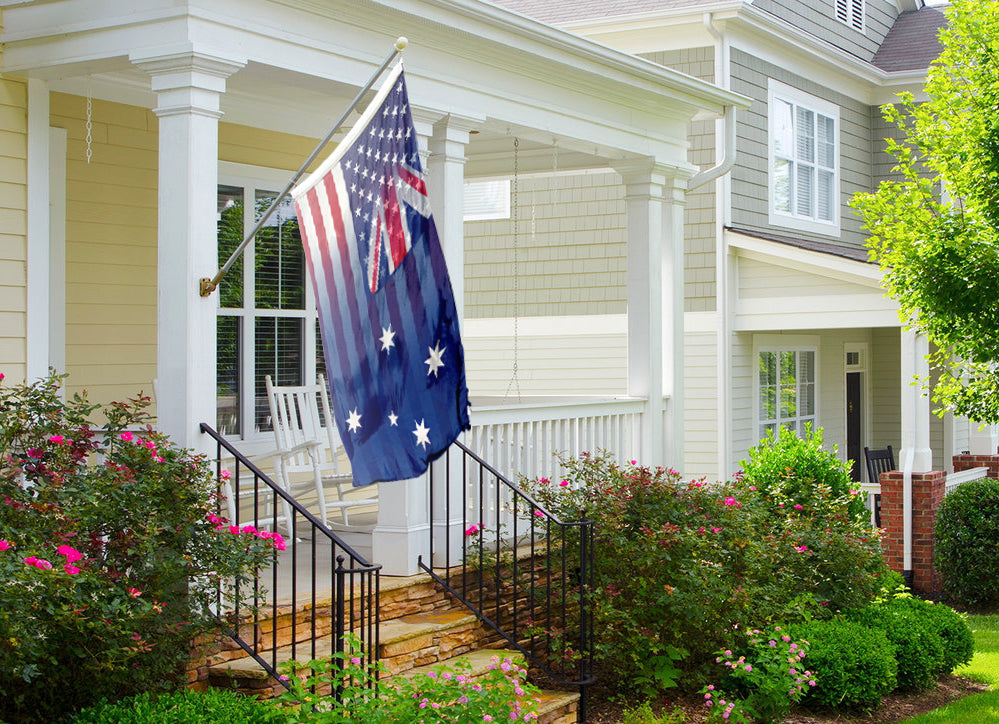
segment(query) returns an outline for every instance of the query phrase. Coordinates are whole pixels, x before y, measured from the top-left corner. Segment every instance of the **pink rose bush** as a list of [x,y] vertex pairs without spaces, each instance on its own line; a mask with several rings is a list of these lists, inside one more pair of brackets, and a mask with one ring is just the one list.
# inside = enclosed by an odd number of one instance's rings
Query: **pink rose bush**
[[[4,634],[0,649],[0,721],[54,721],[104,696],[113,699],[140,691],[164,691],[184,684],[183,668],[192,638],[219,626],[212,609],[221,586],[224,605],[235,593],[230,582],[263,565],[287,544],[279,534],[262,531],[227,533],[228,523],[219,516],[218,483],[205,459],[177,447],[148,425],[148,396],[98,409],[81,394],[62,399],[58,391],[63,378],[54,376],[30,385],[0,386],[0,579],[14,585],[0,586],[0,613]],[[92,421],[98,414],[104,419],[99,428]]]

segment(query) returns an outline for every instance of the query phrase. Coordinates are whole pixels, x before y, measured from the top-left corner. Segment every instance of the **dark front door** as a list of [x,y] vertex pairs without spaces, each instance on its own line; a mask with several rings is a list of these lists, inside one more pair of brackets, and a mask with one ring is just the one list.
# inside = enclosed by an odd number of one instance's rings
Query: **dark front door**
[[855,481],[861,481],[862,433],[861,426],[861,372],[851,372],[846,374],[846,422],[847,456],[852,461],[851,479]]

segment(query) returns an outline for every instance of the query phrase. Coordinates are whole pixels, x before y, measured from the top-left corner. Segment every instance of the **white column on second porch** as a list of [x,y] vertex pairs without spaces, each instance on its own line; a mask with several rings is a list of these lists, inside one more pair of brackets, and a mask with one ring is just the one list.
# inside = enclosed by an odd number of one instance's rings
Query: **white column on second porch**
[[218,120],[221,116],[220,101],[228,76],[243,67],[246,60],[203,53],[186,49],[131,56],[131,61],[151,75],[158,103],[153,111],[159,120],[157,302],[157,426],[177,444],[194,449],[204,444],[198,425],[202,422],[216,422],[216,316],[217,296],[200,297],[199,279],[213,274],[218,267],[216,229],[218,146]]
[[647,399],[642,429],[642,463],[649,466],[666,465],[682,467],[683,443],[683,340],[683,184],[688,176],[687,170],[656,163],[650,159],[615,165],[625,185],[628,254],[627,269],[628,331],[628,394]]
[[898,464],[903,473],[903,570],[910,577],[912,569],[912,473],[932,471],[932,451],[930,445],[930,399],[924,387],[929,371],[927,357],[929,349],[926,337],[912,330],[903,329],[901,333],[901,449]]

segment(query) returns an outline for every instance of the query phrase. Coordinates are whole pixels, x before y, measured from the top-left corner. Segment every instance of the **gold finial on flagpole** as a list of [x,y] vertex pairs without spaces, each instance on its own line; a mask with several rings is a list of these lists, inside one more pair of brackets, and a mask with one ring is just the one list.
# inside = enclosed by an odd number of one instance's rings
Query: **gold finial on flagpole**
[[408,46],[408,40],[405,36],[401,36],[396,39],[395,47],[398,51],[402,51]]

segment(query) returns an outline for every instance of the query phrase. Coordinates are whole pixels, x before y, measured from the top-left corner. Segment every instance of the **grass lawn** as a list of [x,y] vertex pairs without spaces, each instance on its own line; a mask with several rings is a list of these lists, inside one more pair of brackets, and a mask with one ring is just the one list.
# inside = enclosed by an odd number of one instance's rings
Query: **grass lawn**
[[905,720],[904,724],[965,724],[969,722],[999,721],[999,614],[995,615],[969,615],[968,621],[974,631],[976,652],[971,663],[958,669],[954,673],[989,685],[993,690],[961,699],[931,712]]

